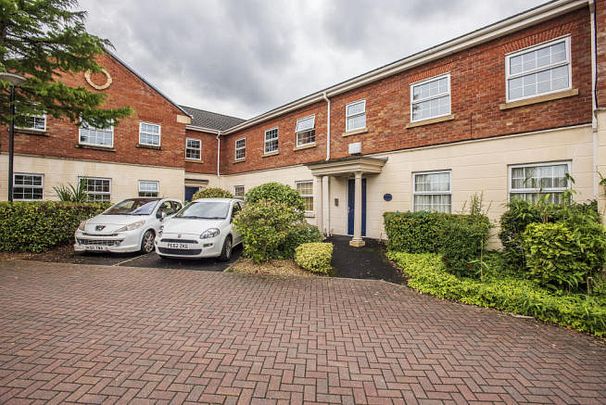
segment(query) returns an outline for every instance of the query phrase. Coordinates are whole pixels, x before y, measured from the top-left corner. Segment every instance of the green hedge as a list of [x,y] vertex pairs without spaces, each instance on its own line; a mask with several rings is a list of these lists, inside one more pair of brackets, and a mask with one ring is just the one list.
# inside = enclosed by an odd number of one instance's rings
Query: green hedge
[[457,274],[471,276],[476,274],[478,270],[473,263],[479,256],[484,248],[489,235],[490,223],[486,215],[464,215],[428,212],[388,212],[384,214],[385,227],[388,239],[388,250],[412,253],[441,253],[449,271]]
[[192,197],[192,201],[197,199],[206,198],[234,198],[233,194],[229,191],[218,187],[209,187],[202,190],[197,191]]
[[332,271],[332,264],[331,266],[333,251],[333,247],[332,243],[324,243],[318,242],[316,243],[306,243],[302,244],[296,248],[294,259],[296,264],[302,268],[313,273],[328,274]]
[[110,204],[96,203],[76,203],[49,201],[43,202],[0,202],[0,251],[15,252],[41,252],[56,246],[70,242],[74,237],[74,233],[80,222],[96,215],[108,208]]
[[439,254],[414,254],[399,252],[389,252],[387,256],[400,267],[408,278],[408,285],[418,291],[442,298],[479,306],[498,309],[512,313],[530,316],[548,322],[570,327],[580,331],[589,332],[597,336],[606,336],[606,298],[579,294],[560,294],[541,288],[531,281],[510,278],[489,280],[483,282],[467,278],[460,278],[447,272]]
[[294,189],[287,185],[275,182],[270,182],[255,187],[251,189],[246,193],[245,198],[246,204],[256,203],[262,201],[272,201],[285,204],[302,213],[305,211],[305,206],[304,201],[300,194]]

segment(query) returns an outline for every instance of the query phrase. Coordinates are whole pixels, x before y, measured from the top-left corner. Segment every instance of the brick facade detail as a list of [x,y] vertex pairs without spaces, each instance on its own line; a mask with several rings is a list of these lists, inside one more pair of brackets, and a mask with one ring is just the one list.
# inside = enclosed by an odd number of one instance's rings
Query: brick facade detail
[[186,129],[185,137],[195,139],[201,140],[202,144],[201,159],[200,161],[190,160],[185,160],[185,171],[191,173],[212,174],[216,174],[217,158],[217,143],[216,135],[208,133]]
[[596,10],[596,32],[597,42],[596,40],[597,48],[597,86],[598,106],[602,109],[606,109],[606,2],[602,0],[595,0]]

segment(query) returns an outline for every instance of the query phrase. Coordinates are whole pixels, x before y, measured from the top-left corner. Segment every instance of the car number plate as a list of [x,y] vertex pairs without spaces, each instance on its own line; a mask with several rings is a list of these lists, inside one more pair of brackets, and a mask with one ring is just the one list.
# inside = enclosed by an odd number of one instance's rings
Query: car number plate
[[84,247],[86,250],[97,251],[104,251],[108,250],[108,247],[100,245],[88,245]]
[[189,247],[189,245],[185,243],[167,243],[168,248],[175,249],[188,249]]

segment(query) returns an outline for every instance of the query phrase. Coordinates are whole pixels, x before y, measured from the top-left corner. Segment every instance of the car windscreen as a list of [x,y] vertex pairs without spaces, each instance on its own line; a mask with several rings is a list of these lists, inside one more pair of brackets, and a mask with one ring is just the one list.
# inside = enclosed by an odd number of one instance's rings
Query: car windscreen
[[175,217],[180,218],[210,219],[224,219],[228,216],[230,204],[228,202],[206,201],[201,202],[193,202],[181,210]]
[[137,199],[127,199],[120,202],[109,208],[103,215],[151,215],[157,204],[159,200],[155,199],[135,198]]

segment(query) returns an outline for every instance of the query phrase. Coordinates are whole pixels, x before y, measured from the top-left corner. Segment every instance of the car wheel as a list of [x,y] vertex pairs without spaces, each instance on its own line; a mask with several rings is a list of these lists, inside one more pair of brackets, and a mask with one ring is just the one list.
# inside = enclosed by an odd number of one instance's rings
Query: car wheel
[[147,230],[144,234],[142,239],[141,248],[141,252],[145,253],[146,254],[152,252],[154,249],[154,243],[155,235],[153,231],[151,230]]
[[232,244],[232,240],[231,236],[227,236],[225,240],[222,249],[220,257],[219,255],[219,260],[222,261],[229,261],[231,258],[233,245]]

